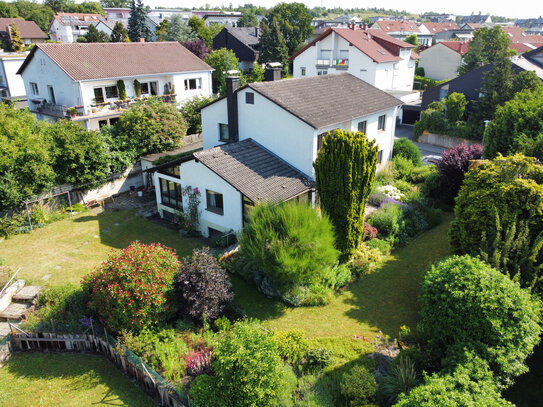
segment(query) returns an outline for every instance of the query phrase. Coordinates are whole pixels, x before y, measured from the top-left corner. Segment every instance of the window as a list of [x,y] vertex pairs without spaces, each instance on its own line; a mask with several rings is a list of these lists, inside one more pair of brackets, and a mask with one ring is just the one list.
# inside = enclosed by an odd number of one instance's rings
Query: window
[[162,174],[171,176],[179,178],[180,176],[180,167],[177,163],[177,165],[174,165],[160,169],[160,170],[157,171]]
[[186,79],[184,80],[185,90],[190,90],[201,89],[201,78],[196,78],[194,79]]
[[118,122],[119,121],[119,117],[114,117],[116,118],[110,118],[109,121],[110,126],[111,126]]
[[339,53],[339,58],[342,59],[348,59],[349,57],[349,50],[340,50]]
[[379,131],[383,131],[385,130],[386,116],[387,115],[380,115],[378,119],[378,129]]
[[381,164],[382,163],[383,155],[383,150],[379,150],[381,151],[378,151],[377,164]]
[[306,74],[306,69],[305,67],[301,67],[301,76],[305,76]]
[[217,192],[206,189],[206,199],[207,205],[206,210],[221,215],[224,213],[223,206],[223,195]]
[[30,82],[30,83],[32,94],[38,96],[39,94],[39,90],[37,84],[33,82]]
[[100,130],[103,127],[108,125],[108,123],[107,119],[105,120],[99,120],[98,122]]
[[358,131],[363,133],[366,134],[367,125],[367,121],[362,121],[358,123]]
[[99,104],[104,102],[103,89],[101,88],[94,88],[95,104]]
[[164,205],[176,210],[182,211],[182,188],[180,184],[160,178],[160,183],[161,203]]
[[158,83],[155,81],[151,82],[142,82],[141,85],[141,93],[144,95],[153,95],[153,96],[157,95]]
[[228,124],[220,123],[219,124],[219,141],[229,141],[229,135]]
[[318,76],[322,75],[326,75],[328,74],[327,70],[318,70],[317,72]]
[[224,233],[216,229],[209,227],[208,228],[208,237],[211,239],[216,239],[221,237],[225,234]]
[[245,196],[243,194],[242,199],[243,224],[244,226],[248,223],[250,211],[254,208],[254,202]]
[[106,98],[109,99],[118,98],[119,96],[118,89],[116,85],[112,86],[109,86],[105,87]]
[[254,93],[252,92],[246,92],[245,95],[245,100],[246,104],[254,104]]
[[321,50],[320,53],[320,58],[318,59],[325,60],[330,60],[331,56],[331,50]]

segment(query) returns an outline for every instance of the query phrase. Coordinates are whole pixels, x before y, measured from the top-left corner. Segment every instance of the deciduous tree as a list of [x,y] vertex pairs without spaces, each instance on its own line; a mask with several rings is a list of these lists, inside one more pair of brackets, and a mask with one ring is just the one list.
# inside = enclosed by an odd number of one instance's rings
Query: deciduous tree
[[307,7],[302,3],[281,3],[269,10],[268,14],[263,21],[271,27],[273,21],[276,21],[282,34],[285,39],[288,50],[288,54],[291,55],[296,51],[313,32],[313,28],[311,24],[313,18]]
[[280,31],[278,23],[274,20],[270,22],[261,22],[261,34],[259,42],[259,49],[261,50],[259,56],[259,63],[278,62],[282,64],[282,73],[285,77],[288,73],[288,48],[285,39]]
[[469,49],[463,58],[463,62],[458,71],[460,75],[470,72],[484,65],[498,61],[503,60],[512,55],[512,53],[509,49],[509,45],[510,41],[508,36],[499,25],[492,28],[484,27],[475,31],[473,40],[469,44]]
[[172,16],[169,26],[169,31],[165,38],[168,41],[176,41],[182,43],[189,41],[197,40],[197,35],[189,25],[184,21],[182,15],[176,14]]

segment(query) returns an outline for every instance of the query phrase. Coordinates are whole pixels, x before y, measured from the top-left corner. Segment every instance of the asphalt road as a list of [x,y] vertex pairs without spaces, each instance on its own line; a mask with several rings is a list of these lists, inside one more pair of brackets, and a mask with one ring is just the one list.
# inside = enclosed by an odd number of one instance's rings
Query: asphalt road
[[434,155],[441,156],[443,151],[445,148],[423,143],[419,143],[414,141],[414,137],[413,126],[405,125],[397,125],[395,133],[395,139],[400,138],[408,138],[416,144],[420,151],[422,157],[429,155]]

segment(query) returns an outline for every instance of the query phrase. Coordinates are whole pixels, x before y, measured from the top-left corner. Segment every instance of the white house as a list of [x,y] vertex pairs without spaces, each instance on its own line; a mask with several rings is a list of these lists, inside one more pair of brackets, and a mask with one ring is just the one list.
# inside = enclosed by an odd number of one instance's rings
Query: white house
[[4,97],[26,99],[25,89],[23,81],[21,77],[17,73],[18,70],[23,63],[29,52],[23,52],[21,53],[0,53],[0,98]]
[[[163,101],[180,103],[197,95],[211,96],[211,76],[212,68],[177,42],[168,42],[154,43],[137,42],[133,43],[105,43],[39,44],[35,46],[17,73],[22,76],[29,101],[29,108],[41,120],[54,121],[68,117],[66,113],[69,107],[76,107],[79,114],[71,119],[83,122],[88,129],[98,129],[117,120],[124,108],[128,107],[129,99],[133,101],[137,96],[135,87],[139,81],[141,89],[141,97],[154,96],[162,97]],[[119,80],[125,85],[127,99],[123,102],[119,100]]]
[[87,34],[89,26],[98,24],[100,22],[105,20],[100,14],[84,13],[56,13],[51,22],[49,28],[49,33],[51,40],[64,43],[72,43],[77,42],[77,38]]
[[443,41],[425,50],[420,53],[419,66],[424,68],[425,76],[431,79],[438,80],[452,79],[458,77],[458,70],[462,63],[463,57],[469,49],[469,43],[457,41]]
[[434,34],[421,31],[415,21],[408,21],[404,20],[400,21],[394,20],[377,20],[369,29],[382,31],[399,40],[405,40],[408,35],[416,35],[419,43],[422,46],[431,46]]
[[[179,193],[186,187],[198,188],[201,194],[199,231],[204,235],[212,237],[230,230],[239,231],[242,227],[248,207],[263,201],[283,201],[294,199],[312,202],[315,176],[313,165],[325,135],[334,129],[359,130],[378,143],[380,165],[391,158],[395,125],[395,117],[402,101],[347,73],[337,74],[248,84],[238,89],[238,78],[227,77],[227,95],[202,108],[203,150],[154,172],[157,203],[160,214],[166,216],[179,210],[187,211],[187,199]],[[274,78],[280,77],[278,70]]]
[[348,28],[329,28],[322,34],[293,55],[293,74],[295,78],[347,72],[386,92],[409,96],[412,92],[417,55],[413,51],[413,45],[397,39],[377,30],[364,30],[353,24]]

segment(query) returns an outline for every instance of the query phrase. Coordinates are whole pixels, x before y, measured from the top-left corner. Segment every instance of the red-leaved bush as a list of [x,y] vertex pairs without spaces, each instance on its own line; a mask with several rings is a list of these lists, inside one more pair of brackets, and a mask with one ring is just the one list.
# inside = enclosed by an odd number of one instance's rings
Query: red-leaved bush
[[377,228],[373,227],[373,226],[366,222],[365,221],[363,230],[364,232],[364,240],[370,240],[376,238],[378,234],[378,232]]
[[469,168],[469,161],[482,158],[483,147],[478,144],[474,144],[467,147],[463,142],[447,151],[443,152],[441,161],[437,164],[437,168],[440,175],[441,183],[441,189],[444,195],[444,199],[451,203],[457,195],[464,179],[465,174]]
[[215,358],[210,348],[203,347],[199,350],[191,351],[185,358],[186,366],[187,370],[187,374],[191,376],[198,376],[204,374],[208,374],[212,372],[211,365]]
[[90,293],[89,307],[99,314],[106,326],[113,331],[118,332],[125,330],[137,332],[146,326],[163,321],[167,316],[176,311],[171,298],[173,282],[180,263],[173,249],[155,243],[148,245],[135,241],[123,250],[112,252],[107,260],[101,264],[98,269],[84,278],[82,282],[82,287]]
[[198,57],[203,60],[209,54],[211,50],[207,47],[204,40],[198,39],[197,40],[184,42],[183,45],[186,48]]

